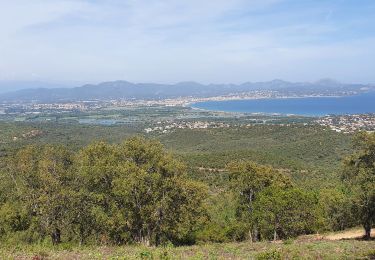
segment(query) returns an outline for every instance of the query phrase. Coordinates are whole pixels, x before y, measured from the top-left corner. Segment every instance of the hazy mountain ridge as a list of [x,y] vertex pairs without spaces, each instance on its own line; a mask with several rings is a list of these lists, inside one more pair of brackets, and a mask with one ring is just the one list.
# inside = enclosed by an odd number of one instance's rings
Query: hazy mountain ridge
[[4,93],[7,93],[21,90],[30,89],[44,88],[51,89],[62,88],[75,87],[71,84],[73,83],[67,84],[50,82],[36,81],[0,81],[0,95]]
[[281,80],[275,80],[264,82],[248,82],[241,84],[210,84],[206,85],[194,82],[182,82],[174,84],[138,83],[134,83],[126,81],[117,81],[105,82],[98,84],[88,84],[80,87],[68,88],[36,88],[26,89],[0,94],[0,101],[7,102],[28,102],[32,101],[45,102],[73,101],[86,100],[136,99],[159,99],[183,97],[210,97],[215,96],[246,93],[246,92],[259,90],[278,91],[282,91],[286,93],[303,94],[310,94],[314,93],[327,94],[331,94],[337,91],[360,91],[366,88],[375,89],[373,86],[361,84],[344,84],[328,79],[324,79],[312,83],[308,82],[289,82]]

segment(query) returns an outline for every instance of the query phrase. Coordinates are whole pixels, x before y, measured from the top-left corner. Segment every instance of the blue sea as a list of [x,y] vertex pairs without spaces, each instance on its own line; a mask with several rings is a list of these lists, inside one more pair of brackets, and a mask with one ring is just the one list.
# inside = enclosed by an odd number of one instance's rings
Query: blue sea
[[358,114],[375,113],[375,92],[371,92],[364,94],[340,97],[318,97],[296,98],[282,98],[264,99],[242,100],[220,101],[209,101],[196,103],[191,106],[194,108],[203,109],[213,111],[235,112],[248,113],[276,114],[287,115],[319,116],[330,115]]

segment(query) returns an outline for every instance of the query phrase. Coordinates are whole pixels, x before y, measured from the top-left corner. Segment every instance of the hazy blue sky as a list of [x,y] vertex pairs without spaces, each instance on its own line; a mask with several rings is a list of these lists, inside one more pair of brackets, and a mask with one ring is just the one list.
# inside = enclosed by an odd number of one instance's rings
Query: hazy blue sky
[[345,82],[375,83],[375,0],[180,0],[0,0],[0,80],[29,80],[95,82],[121,79],[138,82],[163,82],[168,83],[190,80],[198,81],[203,83],[259,81],[277,78],[294,81],[309,81],[329,77]]

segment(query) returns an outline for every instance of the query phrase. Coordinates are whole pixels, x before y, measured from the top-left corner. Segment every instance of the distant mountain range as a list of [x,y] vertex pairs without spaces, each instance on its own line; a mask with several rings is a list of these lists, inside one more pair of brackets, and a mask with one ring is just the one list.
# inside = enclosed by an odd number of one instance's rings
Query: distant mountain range
[[12,92],[25,89],[48,88],[62,88],[73,87],[77,85],[72,85],[75,83],[55,83],[51,82],[35,81],[0,81],[0,94],[10,92]]
[[329,95],[340,92],[355,91],[366,91],[370,89],[374,90],[374,86],[359,84],[345,84],[329,79],[324,79],[316,82],[294,83],[281,80],[274,80],[266,82],[249,82],[241,84],[213,84],[205,85],[194,82],[183,82],[175,84],[134,83],[123,81],[104,82],[96,85],[85,85],[80,87],[68,88],[48,88],[43,86],[39,88],[30,88],[4,93],[0,93],[0,101],[5,102],[58,102],[69,101],[92,100],[134,99],[159,99],[183,97],[210,97],[223,95],[238,94],[259,90],[273,90],[282,92],[286,94],[314,94]]

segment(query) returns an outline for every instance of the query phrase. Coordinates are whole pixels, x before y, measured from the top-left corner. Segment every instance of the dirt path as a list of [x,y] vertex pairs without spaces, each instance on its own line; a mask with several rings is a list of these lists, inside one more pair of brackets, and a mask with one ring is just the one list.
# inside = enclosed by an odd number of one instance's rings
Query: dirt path
[[[356,229],[354,230],[350,230],[332,234],[324,236],[324,239],[331,240],[351,239],[358,238],[364,236],[364,230],[362,229]],[[371,232],[372,237],[374,237],[375,239],[375,229],[372,229]]]

